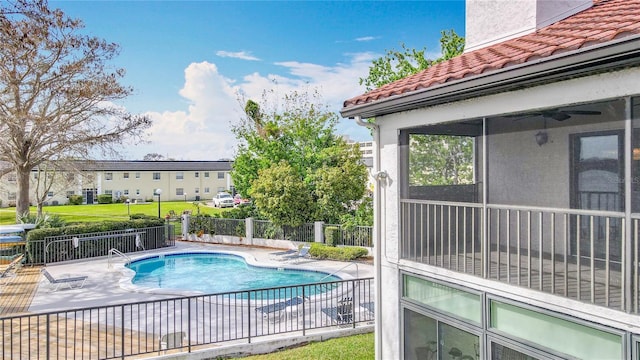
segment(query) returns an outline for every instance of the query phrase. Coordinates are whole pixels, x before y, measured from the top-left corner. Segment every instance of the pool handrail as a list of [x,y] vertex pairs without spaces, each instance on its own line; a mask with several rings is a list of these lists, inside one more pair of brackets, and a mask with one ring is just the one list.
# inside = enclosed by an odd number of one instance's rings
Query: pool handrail
[[130,264],[132,262],[131,258],[117,249],[115,248],[113,248],[109,250],[108,255],[108,268],[111,268],[112,266],[111,261],[113,253],[114,254],[119,256],[120,257],[121,257],[128,261],[127,262],[126,264]]
[[352,265],[355,265],[356,269],[356,279],[360,278],[359,277],[359,269],[357,263],[353,262],[351,262],[346,265],[335,271],[327,275],[318,281],[321,282],[326,279],[337,274],[339,272],[348,267]]

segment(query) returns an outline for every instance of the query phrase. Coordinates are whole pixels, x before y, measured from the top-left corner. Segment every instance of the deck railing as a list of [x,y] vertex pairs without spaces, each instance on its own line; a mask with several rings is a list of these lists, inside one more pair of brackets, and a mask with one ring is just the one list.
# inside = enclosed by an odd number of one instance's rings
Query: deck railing
[[638,313],[640,302],[638,270],[640,227],[640,216],[632,219],[632,244],[627,244],[625,237],[625,215],[619,212],[492,205],[487,205],[485,211],[481,204],[439,202],[416,200],[402,200],[401,205],[401,257],[405,259],[445,268],[536,290],[628,312]]
[[95,307],[0,318],[0,328],[2,343],[0,359],[110,359],[149,354],[157,355],[166,353],[189,352],[225,342],[243,340],[249,343],[258,338],[270,335],[298,332],[304,336],[308,330],[336,327],[353,327],[362,323],[372,323],[374,319],[373,306],[374,296],[373,279],[367,278],[284,287],[175,298],[137,303]]

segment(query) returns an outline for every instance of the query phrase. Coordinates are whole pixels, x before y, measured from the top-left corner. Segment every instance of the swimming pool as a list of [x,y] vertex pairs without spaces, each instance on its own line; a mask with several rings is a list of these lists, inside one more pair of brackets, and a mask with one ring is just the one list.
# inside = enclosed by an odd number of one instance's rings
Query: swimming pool
[[[202,292],[208,294],[250,290],[341,280],[339,277],[318,271],[257,266],[248,264],[242,256],[231,254],[213,252],[183,253],[160,255],[133,261],[127,267],[136,273],[131,281],[134,285],[150,288],[171,289]],[[311,287],[304,290],[311,293],[318,292]],[[274,297],[273,294],[266,297]]]

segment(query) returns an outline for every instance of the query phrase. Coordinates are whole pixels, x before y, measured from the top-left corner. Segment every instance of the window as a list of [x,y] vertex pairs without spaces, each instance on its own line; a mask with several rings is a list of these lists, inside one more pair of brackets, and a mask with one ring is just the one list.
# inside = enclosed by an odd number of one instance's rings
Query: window
[[404,310],[404,359],[460,359],[464,358],[475,359],[480,359],[480,354],[479,337],[473,334],[406,308]]
[[210,192],[210,188],[209,187],[205,187],[204,189],[204,193],[207,194],[211,193]]
[[140,190],[138,189],[136,189],[136,195],[139,196],[140,194]]
[[111,172],[106,172],[105,175],[105,180],[109,180],[107,181],[113,180],[113,173]]
[[112,195],[113,193],[113,191],[111,190],[105,190],[104,193],[106,195]]
[[179,196],[183,196],[184,194],[184,189],[182,188],[176,188],[176,195]]
[[199,178],[199,172],[195,172],[195,178]]
[[158,172],[154,172],[153,175],[153,180],[160,180],[161,178],[160,173]]
[[50,190],[47,194],[48,197],[53,197],[54,195],[55,194],[51,191]]
[[72,190],[66,192],[67,197],[75,195],[75,192]]
[[204,172],[204,176],[205,178],[209,178],[210,177],[210,173],[208,172]]
[[127,196],[129,195],[129,190],[124,190],[123,193],[126,197]]
[[217,178],[220,179],[224,179],[225,173],[223,172],[218,172]]
[[194,194],[199,194],[199,189],[197,186],[194,191],[196,193]]
[[16,200],[16,192],[10,192],[8,195],[8,200]]
[[218,194],[219,192],[223,192],[225,191],[225,187],[218,187],[217,190]]
[[11,182],[16,182],[17,179],[16,174],[9,174],[8,177],[8,181]]
[[129,179],[129,172],[124,172],[123,174],[123,178],[125,179]]
[[135,174],[135,178],[138,179],[140,178],[140,172],[136,172]]
[[39,173],[35,172],[33,174],[33,179],[38,179],[38,174]]
[[184,173],[182,172],[176,172],[176,180],[183,180],[184,178]]

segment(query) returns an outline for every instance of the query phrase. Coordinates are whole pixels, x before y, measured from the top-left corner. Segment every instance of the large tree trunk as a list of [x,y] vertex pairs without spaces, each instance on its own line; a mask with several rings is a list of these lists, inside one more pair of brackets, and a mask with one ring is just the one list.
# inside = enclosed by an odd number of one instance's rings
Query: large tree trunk
[[17,166],[16,169],[17,184],[16,205],[16,222],[23,216],[29,214],[30,198],[29,194],[30,190],[29,186],[30,176],[30,169],[25,166]]

